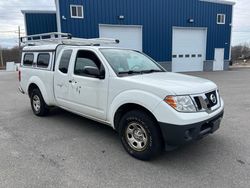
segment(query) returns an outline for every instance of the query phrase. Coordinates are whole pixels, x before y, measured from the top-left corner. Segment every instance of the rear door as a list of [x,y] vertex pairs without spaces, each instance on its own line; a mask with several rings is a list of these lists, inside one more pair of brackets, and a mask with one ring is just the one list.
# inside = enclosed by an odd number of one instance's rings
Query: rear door
[[56,101],[57,101],[59,106],[68,107],[70,106],[69,101],[68,103],[69,93],[69,85],[70,87],[69,78],[69,66],[71,59],[72,53],[73,51],[69,49],[70,50],[66,49],[67,50],[62,51],[61,55],[59,55],[60,62],[56,64],[55,68],[54,83],[54,90]]
[[215,51],[214,63],[213,68],[214,71],[220,71],[224,70],[224,48],[216,48]]
[[[93,51],[89,50],[79,50],[76,54],[76,58],[71,65],[72,66],[71,70],[70,79],[71,83],[69,87],[69,99],[72,104],[73,110],[83,114],[89,116],[97,118],[101,120],[106,120],[107,99],[108,97],[108,70],[109,69],[105,68],[97,54]],[[95,67],[105,74],[105,78],[101,79],[92,76],[83,71],[86,66]]]

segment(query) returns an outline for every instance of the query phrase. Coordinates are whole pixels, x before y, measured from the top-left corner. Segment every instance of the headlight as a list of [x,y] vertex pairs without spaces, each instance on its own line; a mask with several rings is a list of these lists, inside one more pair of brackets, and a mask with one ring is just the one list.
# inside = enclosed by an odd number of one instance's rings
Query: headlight
[[180,112],[196,112],[196,108],[191,98],[189,97],[191,96],[167,96],[164,100],[164,101],[176,110]]

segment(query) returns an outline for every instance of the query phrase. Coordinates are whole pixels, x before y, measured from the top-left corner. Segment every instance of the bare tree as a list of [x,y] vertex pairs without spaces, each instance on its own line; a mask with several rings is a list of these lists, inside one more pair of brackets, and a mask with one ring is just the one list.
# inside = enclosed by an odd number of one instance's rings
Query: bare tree
[[21,49],[18,47],[14,47],[10,49],[3,48],[5,49],[2,49],[2,54],[4,66],[6,66],[6,62],[12,61],[16,63],[20,63],[21,61]]
[[250,59],[250,44],[246,44],[248,43],[241,45],[239,45],[232,47],[232,60],[234,61],[242,59]]

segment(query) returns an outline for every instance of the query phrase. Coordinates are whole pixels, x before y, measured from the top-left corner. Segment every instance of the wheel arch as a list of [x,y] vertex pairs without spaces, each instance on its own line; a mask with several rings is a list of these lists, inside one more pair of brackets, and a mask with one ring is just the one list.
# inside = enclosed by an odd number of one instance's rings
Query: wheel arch
[[127,103],[122,105],[116,110],[113,120],[113,122],[115,130],[118,130],[119,126],[119,122],[123,115],[128,112],[134,110],[139,110],[144,112],[148,115],[158,124],[157,120],[153,113],[145,107],[139,104],[133,103]]
[[28,86],[26,90],[30,98],[32,90],[38,88],[41,93],[44,100],[46,104],[49,104],[49,101],[47,93],[45,86],[42,81],[38,78],[36,77],[32,77],[29,82]]

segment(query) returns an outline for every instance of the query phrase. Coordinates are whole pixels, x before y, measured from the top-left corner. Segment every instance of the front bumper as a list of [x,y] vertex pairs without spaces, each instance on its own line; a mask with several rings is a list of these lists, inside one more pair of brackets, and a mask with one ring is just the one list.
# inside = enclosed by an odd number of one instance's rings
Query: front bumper
[[200,139],[209,134],[213,133],[219,129],[222,118],[223,118],[224,110],[223,110],[215,116],[207,120],[187,125],[176,125],[164,123],[159,122],[159,123],[165,143],[166,146],[178,146],[187,143],[191,141]]

